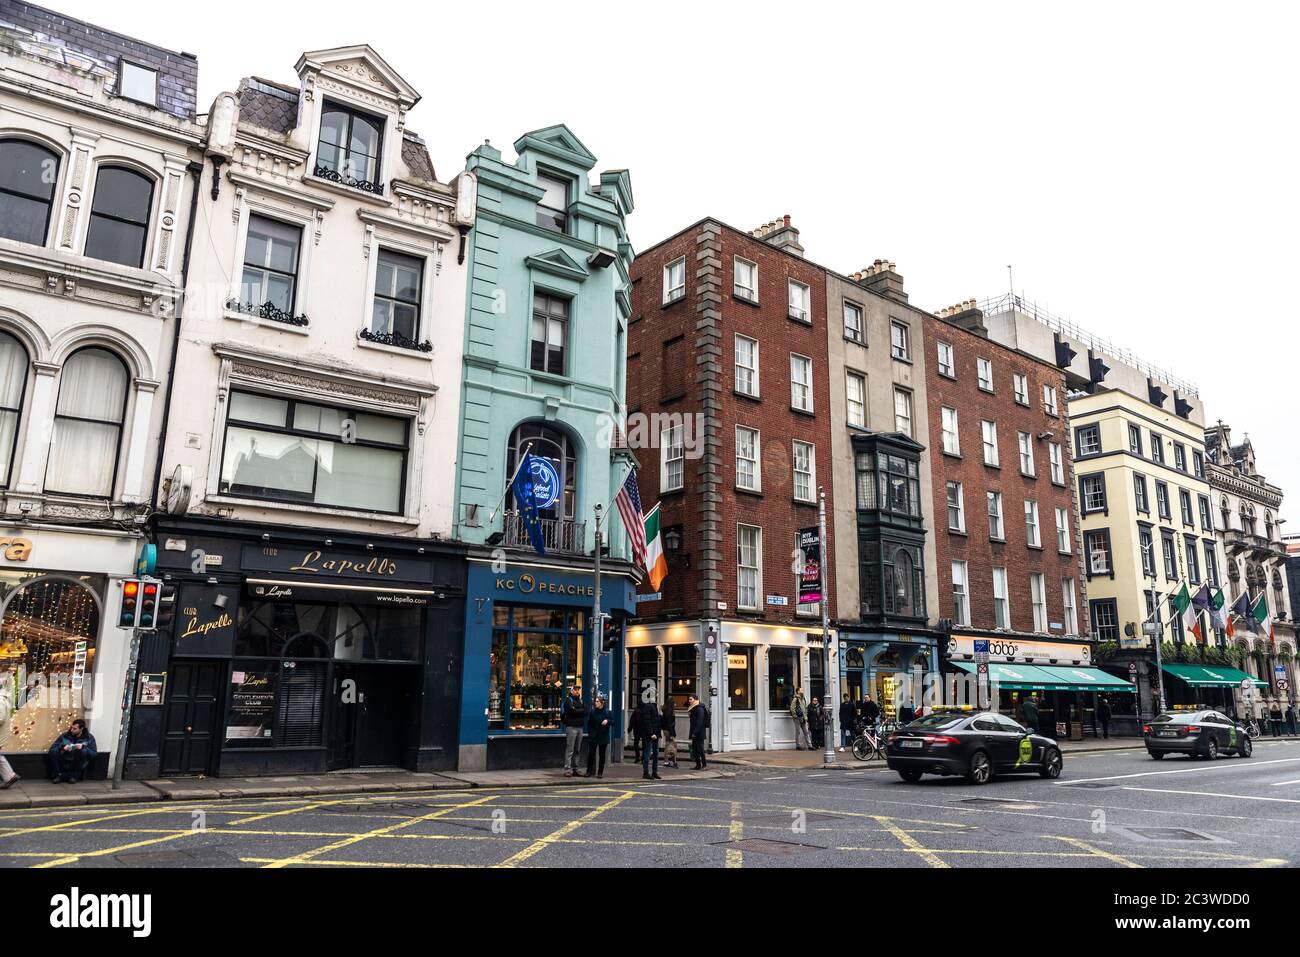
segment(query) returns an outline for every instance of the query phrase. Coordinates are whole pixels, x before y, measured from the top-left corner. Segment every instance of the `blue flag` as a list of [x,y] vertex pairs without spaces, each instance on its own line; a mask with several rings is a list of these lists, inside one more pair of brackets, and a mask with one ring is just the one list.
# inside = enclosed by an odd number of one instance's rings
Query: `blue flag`
[[536,503],[532,470],[533,454],[527,453],[517,471],[511,487],[516,501],[518,512],[531,543],[539,556],[545,556],[543,531]]

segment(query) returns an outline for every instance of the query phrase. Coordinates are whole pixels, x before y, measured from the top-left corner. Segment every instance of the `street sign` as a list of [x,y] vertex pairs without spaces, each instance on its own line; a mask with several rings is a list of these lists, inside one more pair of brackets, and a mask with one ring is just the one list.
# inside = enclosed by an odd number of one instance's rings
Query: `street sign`
[[1158,636],[1162,635],[1164,630],[1162,625],[1154,622],[1145,622],[1142,627],[1142,630],[1145,635],[1154,636]]
[[1131,677],[1136,676],[1138,672],[1138,667],[1137,662],[1128,662],[1128,672]]
[[716,662],[718,657],[718,649],[715,647],[707,647],[703,650],[705,651],[705,661],[711,663]]
[[987,665],[989,660],[990,646],[989,640],[985,639],[980,640],[978,639],[973,641],[973,646],[974,658],[979,666],[979,673],[986,675],[988,670]]

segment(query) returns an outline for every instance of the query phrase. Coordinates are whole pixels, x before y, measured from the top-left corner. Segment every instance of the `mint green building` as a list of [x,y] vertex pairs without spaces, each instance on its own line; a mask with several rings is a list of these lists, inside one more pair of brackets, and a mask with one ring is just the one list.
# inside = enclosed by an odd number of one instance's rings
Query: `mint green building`
[[[589,696],[595,505],[603,506],[606,554],[602,561],[602,607],[632,610],[636,585],[627,540],[612,500],[633,462],[612,440],[624,410],[632,251],[624,224],[633,207],[629,172],[620,169],[591,176],[597,159],[564,125],[528,132],[514,143],[517,161],[509,163],[488,143],[470,153],[466,167],[477,179],[477,220],[468,240],[469,275],[456,490],[457,537],[472,546],[469,561],[459,760],[462,769],[532,766],[560,760],[565,745],[560,713],[564,687],[577,682]],[[536,555],[506,484],[526,450],[551,461],[556,481],[554,503],[542,511],[545,557]],[[623,669],[622,650],[602,657],[600,688],[618,692]]]

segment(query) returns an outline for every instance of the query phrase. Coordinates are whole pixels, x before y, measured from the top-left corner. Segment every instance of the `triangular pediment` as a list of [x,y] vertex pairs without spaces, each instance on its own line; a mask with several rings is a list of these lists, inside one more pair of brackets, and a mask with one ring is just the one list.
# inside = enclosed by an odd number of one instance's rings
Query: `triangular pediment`
[[596,164],[596,158],[565,124],[558,124],[524,134],[514,144],[516,152],[521,154],[529,150],[546,154],[589,170]]
[[526,258],[527,264],[530,268],[581,281],[585,280],[589,274],[587,267],[573,258],[562,249],[557,248],[548,252]]
[[420,99],[420,94],[377,53],[367,44],[305,52],[300,58],[296,67],[300,76],[311,69],[366,89],[384,94],[393,99],[412,105]]

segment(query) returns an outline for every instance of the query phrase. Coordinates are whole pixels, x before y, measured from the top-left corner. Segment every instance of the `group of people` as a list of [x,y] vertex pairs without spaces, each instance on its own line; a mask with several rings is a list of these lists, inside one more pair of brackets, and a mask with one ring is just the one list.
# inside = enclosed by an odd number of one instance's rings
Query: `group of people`
[[[97,754],[97,745],[84,720],[79,718],[71,722],[68,730],[59,735],[47,752],[47,762],[52,779],[56,783],[73,783],[83,778]],[[21,780],[8,761],[0,754],[0,790],[7,789]]]
[[[611,716],[605,696],[598,693],[589,708],[584,701],[580,687],[570,686],[561,709],[561,720],[566,736],[564,766],[565,776],[578,776],[580,755],[583,738],[587,741],[586,776],[603,778],[611,732]],[[636,761],[642,764],[644,779],[658,779],[660,748],[662,743],[665,766],[678,769],[676,704],[670,695],[661,708],[652,700],[643,700],[633,712],[631,725]],[[711,717],[707,708],[695,694],[687,698],[688,731],[693,769],[700,770],[708,766],[704,740],[711,725]]]
[[[1297,713],[1294,703],[1288,703],[1284,711],[1280,699],[1274,699],[1261,708],[1260,722],[1261,730],[1267,729],[1272,736],[1279,737],[1284,734],[1297,735]],[[1267,726],[1263,719],[1267,717]]]

